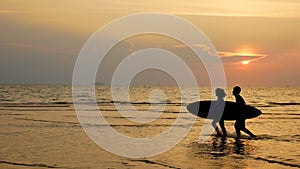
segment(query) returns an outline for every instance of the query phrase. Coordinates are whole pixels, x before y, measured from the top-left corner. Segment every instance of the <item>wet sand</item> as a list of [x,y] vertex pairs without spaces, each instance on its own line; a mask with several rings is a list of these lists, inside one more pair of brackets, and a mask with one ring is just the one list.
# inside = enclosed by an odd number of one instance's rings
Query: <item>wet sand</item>
[[[66,104],[38,106],[34,105],[30,105],[22,106],[15,104],[10,106],[6,105],[0,105],[0,124],[1,128],[0,137],[0,168],[102,168],[204,168],[208,169],[223,168],[233,168],[237,169],[241,168],[300,168],[295,162],[282,161],[274,159],[270,156],[260,156],[259,151],[261,145],[259,140],[242,139],[239,141],[235,141],[233,133],[225,141],[221,138],[212,136],[207,142],[203,143],[198,142],[199,133],[203,122],[199,118],[190,132],[180,143],[170,150],[162,154],[153,157],[136,159],[118,156],[106,151],[94,143],[85,133],[79,123],[75,112],[72,105]],[[107,119],[117,131],[122,132],[130,136],[141,137],[154,135],[168,128],[168,125],[149,125],[139,126],[127,124],[126,119],[121,117],[108,106],[105,111]],[[170,125],[174,120],[176,113],[167,113],[162,116],[161,122],[158,118],[157,124],[165,123]],[[229,126],[228,131],[234,131]]]

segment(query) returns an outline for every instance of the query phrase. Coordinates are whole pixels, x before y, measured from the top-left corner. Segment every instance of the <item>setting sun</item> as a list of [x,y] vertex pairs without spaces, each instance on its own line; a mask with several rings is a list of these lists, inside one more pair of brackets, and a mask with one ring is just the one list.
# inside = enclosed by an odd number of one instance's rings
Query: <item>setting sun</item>
[[249,64],[250,61],[249,60],[245,60],[245,61],[240,62],[245,65]]
[[242,59],[241,63],[244,65],[248,65],[250,62],[249,57],[255,57],[261,54],[256,54],[254,49],[249,47],[243,47],[239,49],[238,48],[237,52],[239,56],[241,56],[245,57],[243,61]]

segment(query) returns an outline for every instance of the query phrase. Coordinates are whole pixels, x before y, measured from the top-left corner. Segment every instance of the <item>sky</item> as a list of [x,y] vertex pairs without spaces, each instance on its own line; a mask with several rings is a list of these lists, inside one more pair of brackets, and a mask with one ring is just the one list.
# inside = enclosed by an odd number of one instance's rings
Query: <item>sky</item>
[[[160,0],[147,1],[133,0],[129,1],[119,0],[90,0],[84,1],[76,0],[0,0],[0,84],[70,84],[72,80],[73,69],[80,51],[85,43],[92,34],[106,24],[123,16],[140,12],[152,12],[172,14],[185,19],[200,28],[214,45],[223,63],[228,85],[257,86],[300,86],[300,2],[296,0],[229,0],[225,1],[219,0],[188,0],[184,1],[174,0]],[[105,64],[100,65],[97,81],[103,83],[109,84],[114,70],[124,57],[135,51],[149,47],[156,47],[179,53],[184,61],[190,62],[191,68],[202,85],[208,85],[199,62],[195,67],[195,61],[188,60],[191,54],[185,45],[174,40],[159,36],[148,35],[137,37],[131,37],[121,42],[107,54]],[[150,70],[138,75],[133,81],[137,84],[147,84],[152,83],[167,84],[174,81],[171,77],[159,71]],[[200,47],[198,43],[193,46]],[[120,28],[121,31],[126,28]]]

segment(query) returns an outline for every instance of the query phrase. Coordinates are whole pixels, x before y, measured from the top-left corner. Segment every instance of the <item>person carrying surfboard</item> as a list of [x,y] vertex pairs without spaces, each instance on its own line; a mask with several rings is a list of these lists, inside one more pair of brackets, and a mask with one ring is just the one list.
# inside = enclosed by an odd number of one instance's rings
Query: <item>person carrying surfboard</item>
[[[212,108],[212,112],[217,113],[223,113],[224,107],[225,103],[224,98],[226,95],[225,91],[223,90],[225,89],[217,88],[215,91],[215,95],[217,96],[217,100],[216,105]],[[212,125],[215,129],[215,132],[216,130],[218,136],[221,136],[226,137],[227,135],[226,129],[224,125],[224,120],[222,117],[219,122],[220,127],[221,127],[223,135],[221,133],[219,130],[218,125],[217,127],[217,122],[218,122],[215,118],[214,120],[213,118]]]
[[252,132],[247,129],[245,125],[246,119],[244,116],[242,111],[244,106],[246,105],[244,100],[242,96],[240,96],[241,88],[239,86],[235,86],[233,89],[232,93],[235,97],[236,103],[238,106],[238,113],[239,111],[238,117],[236,121],[234,126],[236,131],[237,138],[240,138],[241,133],[239,132],[242,131],[246,133],[251,137],[257,137]]

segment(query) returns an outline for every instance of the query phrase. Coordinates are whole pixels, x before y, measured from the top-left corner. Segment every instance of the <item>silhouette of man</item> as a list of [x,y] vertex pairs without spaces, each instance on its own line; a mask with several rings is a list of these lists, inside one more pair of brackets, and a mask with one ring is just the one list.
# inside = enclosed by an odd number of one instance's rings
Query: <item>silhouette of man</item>
[[[212,112],[217,113],[223,113],[223,109],[225,105],[224,96],[225,98],[226,94],[224,90],[220,88],[217,88],[215,91],[215,93],[217,97],[217,101],[215,105],[212,109]],[[218,122],[215,118],[214,120],[213,118],[212,125],[215,129],[215,132],[216,130],[218,136],[221,136],[226,137],[227,134],[226,129],[224,125],[224,121],[222,117],[219,122],[220,127],[221,127],[223,135],[221,133],[219,130],[218,125],[217,127],[217,122]]]
[[245,102],[242,96],[240,96],[241,88],[239,86],[235,86],[233,89],[232,93],[235,97],[236,101],[236,104],[238,104],[238,113],[239,111],[238,117],[236,121],[234,126],[236,131],[237,137],[238,138],[240,138],[241,133],[239,132],[242,131],[246,133],[251,137],[257,137],[254,134],[247,129],[246,128],[245,124],[246,118],[245,120],[242,110],[243,112],[243,107],[245,106]]

